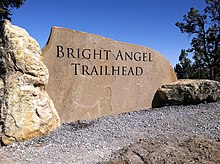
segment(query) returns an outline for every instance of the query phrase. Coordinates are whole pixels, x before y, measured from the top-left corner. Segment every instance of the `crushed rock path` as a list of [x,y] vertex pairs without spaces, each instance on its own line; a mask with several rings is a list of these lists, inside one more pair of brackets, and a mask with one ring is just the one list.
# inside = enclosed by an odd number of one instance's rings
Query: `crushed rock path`
[[113,153],[142,139],[154,138],[159,136],[163,136],[167,137],[171,136],[176,138],[193,137],[198,136],[201,138],[212,140],[220,140],[220,102],[215,103],[186,106],[173,106],[147,110],[141,110],[134,112],[125,113],[114,116],[107,116],[96,119],[97,120],[80,121],[62,124],[56,131],[52,132],[49,136],[36,138],[22,143],[18,143],[6,146],[0,147],[0,163],[40,164],[52,164],[89,163],[96,163],[106,161],[108,161]]

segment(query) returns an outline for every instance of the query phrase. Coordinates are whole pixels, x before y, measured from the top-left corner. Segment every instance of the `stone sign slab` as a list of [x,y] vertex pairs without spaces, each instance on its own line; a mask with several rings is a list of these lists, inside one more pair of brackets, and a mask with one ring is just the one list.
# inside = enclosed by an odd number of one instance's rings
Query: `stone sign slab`
[[91,119],[106,115],[112,115],[151,107],[152,101],[155,93],[160,86],[164,83],[173,82],[177,80],[176,76],[169,62],[161,55],[152,49],[130,44],[118,42],[114,40],[106,38],[96,35],[58,27],[53,27],[51,31],[50,37],[46,45],[42,50],[43,56],[43,60],[49,70],[50,77],[48,85],[46,89],[53,101],[58,112],[62,122],[68,122],[86,119]]

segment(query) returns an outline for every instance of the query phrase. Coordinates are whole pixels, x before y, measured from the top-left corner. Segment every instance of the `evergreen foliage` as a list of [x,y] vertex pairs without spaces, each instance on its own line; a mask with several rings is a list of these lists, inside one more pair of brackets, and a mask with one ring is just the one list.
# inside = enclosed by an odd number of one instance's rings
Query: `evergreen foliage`
[[[179,59],[179,63],[175,66],[175,70],[177,74],[178,78],[203,78],[219,80],[220,78],[220,0],[206,0],[206,5],[205,9],[201,12],[193,8],[191,8],[189,12],[183,18],[183,22],[177,22],[176,25],[182,33],[187,33],[191,39],[191,47],[187,50],[182,50]],[[187,56],[190,52],[193,56],[193,62]]]

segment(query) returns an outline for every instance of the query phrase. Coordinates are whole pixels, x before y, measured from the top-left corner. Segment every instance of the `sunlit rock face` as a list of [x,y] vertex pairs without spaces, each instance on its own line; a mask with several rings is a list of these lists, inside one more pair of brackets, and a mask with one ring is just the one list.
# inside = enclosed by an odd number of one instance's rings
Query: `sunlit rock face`
[[149,48],[131,44],[123,43],[96,35],[57,27],[53,27],[47,45],[42,49],[44,63],[48,68],[50,72],[50,77],[48,85],[46,89],[54,102],[62,122],[69,122],[77,120],[91,119],[103,116],[104,115],[114,115],[120,113],[137,110],[145,108],[150,108],[152,103],[153,97],[157,89],[164,83],[177,81],[176,76],[169,62],[161,55],[157,52]]
[[60,120],[56,110],[52,101],[45,90],[45,87],[48,82],[49,75],[48,70],[41,60],[41,51],[37,42],[22,28],[12,25],[9,21],[5,21],[3,26],[0,43],[0,115],[1,113],[0,121],[1,139],[4,144],[9,144],[16,141],[23,141],[34,137],[48,134],[60,125]]
[[177,82],[165,84],[160,87],[157,91],[154,97],[153,103],[152,107],[159,107],[173,105],[189,105],[202,103],[207,102],[215,102],[220,100],[220,82],[211,80],[205,80],[201,79],[199,80],[191,80],[187,79],[185,80],[181,80]]

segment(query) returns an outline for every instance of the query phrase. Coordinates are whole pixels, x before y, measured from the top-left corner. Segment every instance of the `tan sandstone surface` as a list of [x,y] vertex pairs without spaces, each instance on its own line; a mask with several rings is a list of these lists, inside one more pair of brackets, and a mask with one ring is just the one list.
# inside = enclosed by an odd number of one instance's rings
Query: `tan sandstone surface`
[[77,120],[90,119],[96,118],[105,115],[114,115],[120,113],[146,108],[150,108],[152,103],[153,97],[158,88],[163,84],[177,81],[176,76],[169,62],[164,57],[154,50],[140,46],[119,42],[96,35],[58,27],[53,27],[47,44],[42,50],[44,63],[48,68],[50,73],[50,77],[48,85],[46,89],[53,101],[58,112],[62,122],[69,122]]

